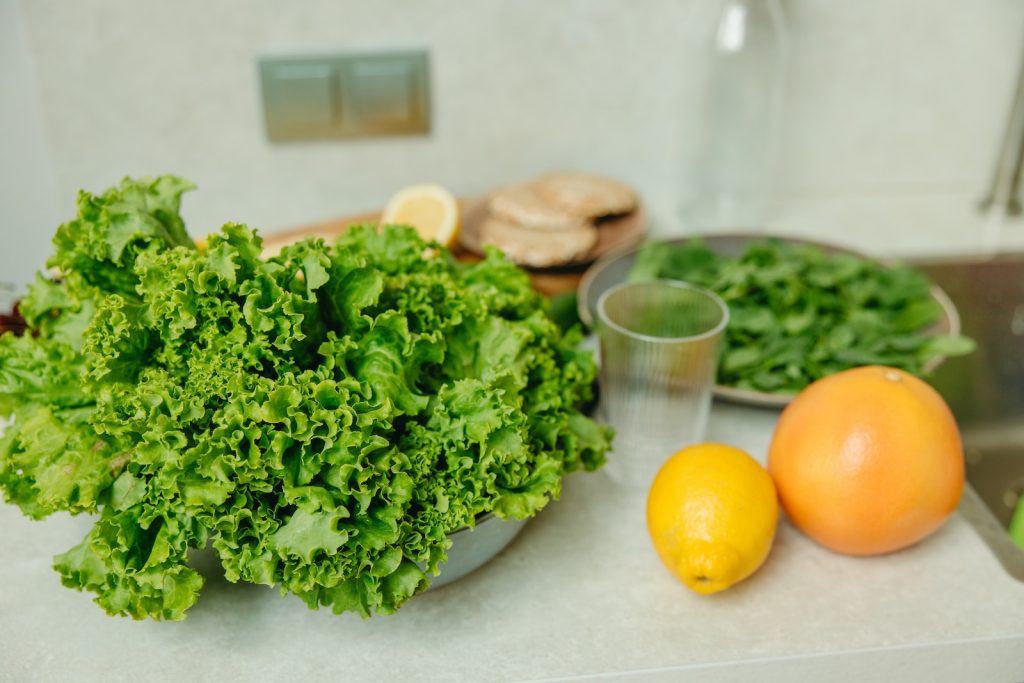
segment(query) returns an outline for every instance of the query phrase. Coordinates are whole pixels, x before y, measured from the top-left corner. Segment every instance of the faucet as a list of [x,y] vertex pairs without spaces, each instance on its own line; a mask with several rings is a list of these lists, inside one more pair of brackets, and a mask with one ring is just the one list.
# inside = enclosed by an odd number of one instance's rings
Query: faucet
[[1009,119],[1004,136],[990,190],[980,204],[981,211],[995,210],[1007,216],[1016,216],[1022,214],[1022,187],[1024,179],[1024,65],[1022,65]]

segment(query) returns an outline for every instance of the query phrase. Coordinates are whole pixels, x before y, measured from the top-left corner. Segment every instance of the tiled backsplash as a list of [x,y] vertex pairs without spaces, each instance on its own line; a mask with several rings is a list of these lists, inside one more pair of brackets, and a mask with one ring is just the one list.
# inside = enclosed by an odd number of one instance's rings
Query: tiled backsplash
[[[79,187],[100,190],[125,175],[175,172],[197,181],[201,189],[186,198],[185,210],[192,232],[201,235],[227,220],[241,220],[270,231],[379,206],[395,188],[428,179],[467,195],[551,168],[581,168],[617,176],[635,185],[651,206],[658,232],[675,230],[682,155],[692,143],[694,108],[707,60],[705,46],[718,4],[709,0],[358,0],[121,2],[116,0],[0,0],[4,15],[18,20],[0,29],[0,37],[26,41],[21,75],[39,93],[14,98],[14,114],[39,111],[43,141],[24,152],[55,190],[55,215],[69,216]],[[840,3],[823,0],[785,2],[793,41],[779,186],[783,200],[827,196],[844,198],[954,193],[980,197],[992,169],[1024,44],[1024,4],[1016,0],[865,0]],[[430,136],[274,145],[267,142],[263,127],[255,59],[258,54],[425,48],[431,57],[433,128]],[[4,232],[53,229],[53,225],[12,225],[8,215],[0,214]],[[27,160],[2,156],[0,171],[6,178]],[[10,263],[44,258],[33,251]]]

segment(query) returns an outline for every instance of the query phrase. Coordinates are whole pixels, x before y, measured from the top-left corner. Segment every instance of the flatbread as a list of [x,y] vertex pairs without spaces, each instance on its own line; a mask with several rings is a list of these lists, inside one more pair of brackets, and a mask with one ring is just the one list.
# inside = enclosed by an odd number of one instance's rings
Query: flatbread
[[592,225],[586,224],[578,228],[546,231],[527,228],[493,217],[487,217],[480,226],[480,245],[491,244],[499,248],[512,260],[517,264],[538,268],[553,267],[572,263],[580,259],[594,246],[598,238],[597,229]]
[[572,215],[585,219],[593,219],[598,217],[628,213],[637,207],[637,195],[629,186],[614,180],[594,175],[576,172],[560,172],[546,174],[533,183],[536,193],[544,200],[554,206]]
[[522,183],[501,188],[495,191],[489,199],[489,211],[495,217],[506,222],[520,225],[525,228],[548,231],[567,230],[575,230],[585,227],[587,219],[565,211],[547,201],[538,192],[534,184]]

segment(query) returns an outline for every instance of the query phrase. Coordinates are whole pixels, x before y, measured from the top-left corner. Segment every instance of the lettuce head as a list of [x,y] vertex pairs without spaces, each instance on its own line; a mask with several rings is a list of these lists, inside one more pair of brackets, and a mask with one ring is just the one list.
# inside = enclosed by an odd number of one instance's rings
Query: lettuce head
[[336,612],[389,613],[426,586],[446,557],[450,534],[488,512],[503,518],[529,518],[557,496],[565,473],[601,466],[612,435],[578,410],[590,399],[596,369],[591,354],[578,349],[579,334],[562,334],[525,273],[493,251],[480,263],[463,264],[407,227],[354,226],[332,245],[310,238],[264,260],[259,235],[241,224],[227,224],[197,250],[179,214],[180,196],[193,185],[176,177],[126,180],[98,196],[80,193],[77,217],[58,228],[50,265],[60,276],[38,278],[21,305],[30,333],[0,335],[0,413],[11,420],[0,441],[0,489],[5,500],[37,520],[57,511],[95,514],[96,524],[80,543],[54,560],[64,585],[89,591],[109,614],[180,620],[198,598],[204,579],[189,565],[189,550],[212,547],[228,579],[269,585]]

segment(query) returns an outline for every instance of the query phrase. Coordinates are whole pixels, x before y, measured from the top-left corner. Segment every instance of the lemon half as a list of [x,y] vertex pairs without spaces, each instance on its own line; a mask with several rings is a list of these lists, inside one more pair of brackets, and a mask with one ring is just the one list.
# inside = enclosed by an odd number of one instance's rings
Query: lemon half
[[417,184],[403,189],[392,196],[385,208],[381,217],[381,224],[395,224],[412,226],[424,240],[433,240],[449,248],[454,247],[458,239],[460,228],[460,212],[457,200],[447,189],[435,184]]

